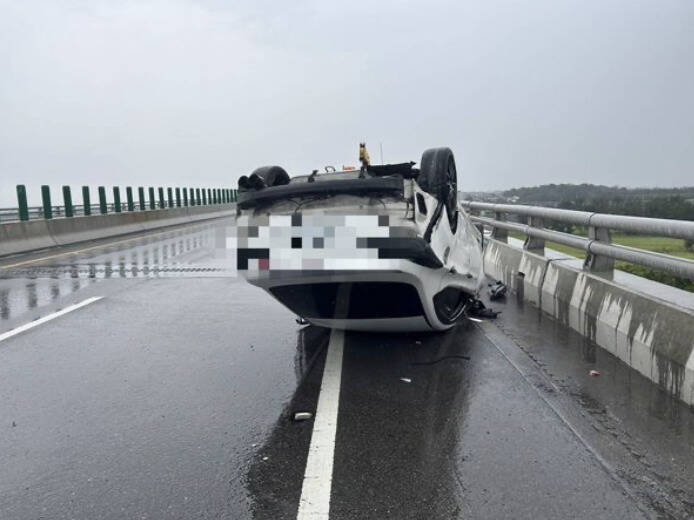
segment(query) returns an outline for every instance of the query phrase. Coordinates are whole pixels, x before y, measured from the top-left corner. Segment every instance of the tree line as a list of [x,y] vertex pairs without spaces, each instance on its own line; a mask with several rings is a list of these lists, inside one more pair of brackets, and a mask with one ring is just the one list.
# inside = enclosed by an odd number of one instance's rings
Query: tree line
[[540,205],[584,211],[647,217],[686,220],[694,220],[694,187],[672,188],[628,188],[586,184],[550,184],[533,187],[515,188],[504,192],[503,196],[520,204]]

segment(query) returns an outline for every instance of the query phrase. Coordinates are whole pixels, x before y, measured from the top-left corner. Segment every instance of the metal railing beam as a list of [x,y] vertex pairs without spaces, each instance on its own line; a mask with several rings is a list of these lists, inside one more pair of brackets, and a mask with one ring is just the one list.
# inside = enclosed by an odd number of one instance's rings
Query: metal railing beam
[[[694,222],[618,215],[609,215],[550,208],[483,203],[463,201],[462,206],[470,210],[472,223],[492,228],[492,237],[497,229],[517,232],[527,236],[524,248],[537,252],[539,247],[528,247],[534,243],[537,246],[545,241],[550,241],[585,251],[587,254],[583,269],[608,275],[612,273],[616,259],[669,273],[678,277],[694,279],[694,261],[686,259],[629,247],[611,243],[610,231],[617,230],[643,234],[687,239],[694,236]],[[589,234],[588,238],[544,228],[544,218],[586,226]],[[483,217],[472,214],[480,211],[494,211],[496,216],[500,213],[528,216],[528,224],[515,223],[496,218]]]

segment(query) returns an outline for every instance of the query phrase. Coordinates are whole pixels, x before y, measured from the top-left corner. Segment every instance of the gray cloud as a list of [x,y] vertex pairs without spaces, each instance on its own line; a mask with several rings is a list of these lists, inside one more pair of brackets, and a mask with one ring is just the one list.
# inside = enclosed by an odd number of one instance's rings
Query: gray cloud
[[550,182],[590,182],[626,185],[692,185],[694,157],[694,4],[686,1],[379,2],[198,2],[188,1],[106,2],[0,2],[0,204],[11,202],[14,184],[229,185],[259,164],[277,163],[298,174],[326,164],[356,164],[358,140],[366,139],[375,159],[382,141],[386,161],[417,160],[425,147],[447,145],[455,149],[464,189],[481,190]]

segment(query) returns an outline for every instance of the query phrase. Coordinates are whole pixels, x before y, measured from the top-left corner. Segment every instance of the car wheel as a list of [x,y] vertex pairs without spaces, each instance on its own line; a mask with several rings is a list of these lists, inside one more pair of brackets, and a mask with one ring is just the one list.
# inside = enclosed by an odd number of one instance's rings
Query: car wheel
[[281,166],[263,166],[254,170],[251,176],[255,175],[259,177],[263,180],[266,187],[271,187],[289,184],[290,178],[287,172]]
[[417,179],[420,188],[434,196],[445,205],[451,229],[455,230],[457,219],[457,174],[454,157],[452,151],[446,147],[427,149],[422,156],[420,164],[420,173]]
[[439,321],[446,325],[450,325],[456,322],[463,314],[467,303],[469,299],[469,295],[459,289],[452,287],[448,287],[435,295],[433,299],[434,308]]

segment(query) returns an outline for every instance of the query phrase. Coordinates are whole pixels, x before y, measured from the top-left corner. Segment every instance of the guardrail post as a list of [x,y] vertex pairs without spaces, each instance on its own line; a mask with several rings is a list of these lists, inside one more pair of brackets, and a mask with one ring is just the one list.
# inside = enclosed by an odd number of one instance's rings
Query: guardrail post
[[73,206],[70,187],[68,186],[63,186],[62,188],[65,210],[65,217],[73,217],[74,215]]
[[175,191],[176,207],[181,207],[181,190],[178,186],[177,188],[176,186]]
[[83,209],[83,213],[86,217],[91,215],[91,210],[90,191],[88,186],[82,186]]
[[[534,237],[527,235],[522,249],[544,256],[545,240],[540,238]],[[536,228],[543,228],[544,226],[542,218],[537,217],[529,216],[527,220],[528,226]]]
[[107,203],[105,187],[99,185],[98,190],[99,199],[100,213],[103,214],[107,214]]
[[121,202],[120,193],[119,187],[114,186],[113,189],[114,204],[114,208],[115,212],[120,213],[122,210]]
[[29,214],[27,197],[26,193],[26,189],[24,185],[17,185],[16,190],[18,203],[18,207],[19,219],[23,221],[29,220]]
[[158,189],[159,201],[159,208],[161,209],[165,208],[166,204],[165,202],[164,191],[163,187],[159,187]]
[[167,190],[168,207],[171,208],[172,208],[174,204],[173,195],[173,191],[171,187],[168,187]]
[[[600,256],[590,252],[590,246],[584,262],[584,269],[588,271],[610,275],[612,275],[614,270],[614,259],[604,256]],[[588,238],[592,241],[596,241],[608,244],[611,243],[611,238],[609,229],[588,225]]]
[[133,192],[132,187],[128,186],[126,188],[127,210],[130,212],[134,211],[135,207],[134,208]]
[[189,188],[190,204],[191,206],[195,206],[196,204],[195,193],[195,189],[193,188]]
[[234,189],[232,190],[233,194],[233,202],[237,202],[238,198],[238,193],[237,189]]
[[155,191],[153,187],[149,187],[148,189],[149,195],[149,206],[151,210],[154,210],[156,207]]
[[51,202],[50,189],[48,185],[42,185],[41,188],[42,199],[43,213],[45,219],[52,219],[53,215]]
[[182,190],[183,198],[183,203],[184,207],[187,207],[189,205],[188,202],[188,190],[185,186]]
[[[474,227],[476,227],[479,232],[483,238],[484,240],[484,228],[483,224],[479,223],[473,223]],[[476,209],[470,208],[467,213],[471,216],[478,216],[480,215],[480,211]]]
[[207,205],[207,190],[203,188],[202,191],[202,205]]
[[[508,242],[508,230],[498,227],[493,227],[491,234],[491,238],[506,243]],[[502,212],[494,212],[494,219],[498,221],[506,221],[506,214]]]
[[144,187],[138,187],[138,197],[139,209],[143,212],[146,208],[145,194]]

